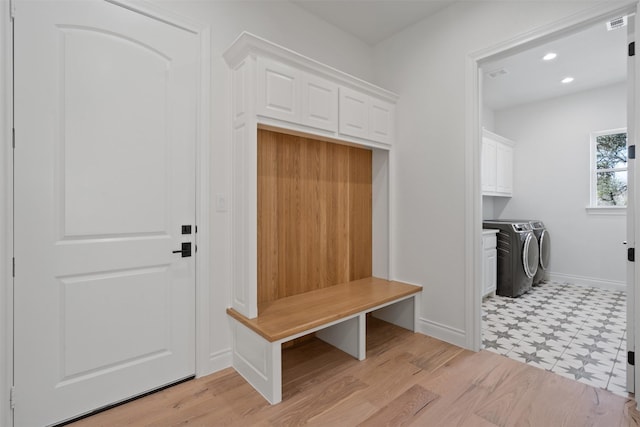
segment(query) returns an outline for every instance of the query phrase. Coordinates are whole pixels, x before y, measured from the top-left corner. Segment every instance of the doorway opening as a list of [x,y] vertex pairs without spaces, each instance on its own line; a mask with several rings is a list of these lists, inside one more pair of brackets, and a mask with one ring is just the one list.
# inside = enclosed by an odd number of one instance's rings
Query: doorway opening
[[[624,394],[633,390],[633,381],[626,383],[627,339],[632,349],[633,331],[625,333],[627,321],[625,310],[631,316],[634,296],[632,276],[625,299],[627,265],[623,240],[629,240],[624,209],[589,209],[589,137],[591,133],[627,126],[627,93],[632,93],[627,84],[627,33],[633,35],[634,27],[607,31],[606,23],[624,15],[633,27],[634,7],[605,11],[541,30],[536,38],[475,55],[476,73],[473,77],[478,87],[473,141],[477,145],[476,180],[486,175],[482,167],[481,145],[483,128],[515,142],[512,167],[514,179],[511,194],[483,196],[483,184],[475,183],[475,237],[481,234],[485,219],[542,220],[553,235],[550,266],[538,286],[516,298],[494,297],[481,289],[485,277],[483,269],[483,247],[477,248],[474,280],[476,349],[484,348],[589,384]],[[566,45],[578,42],[590,53],[596,50],[596,43],[603,43],[613,38],[617,40],[617,50],[622,52],[622,71],[619,59],[596,62],[591,66],[603,76],[611,71],[616,76],[604,81],[587,83],[589,73],[581,73],[581,85],[560,82],[569,75],[568,64],[582,71],[580,64],[572,64]],[[587,106],[597,109],[589,99],[598,99],[601,104],[607,96],[618,110],[606,109],[618,124],[605,125],[606,114],[595,113],[594,119],[588,119]],[[525,85],[518,85],[518,75],[533,69],[527,58],[546,70],[534,72],[535,78]],[[549,84],[549,70],[561,75],[555,82],[561,91],[545,95],[541,84]],[[617,255],[618,266],[606,274],[596,268],[610,266],[603,258]],[[579,233],[569,231],[578,221],[568,213],[585,217]],[[582,145],[580,153],[575,146],[562,146],[556,142],[569,140]],[[570,209],[562,202],[579,200],[580,206]],[[582,263],[584,273],[577,269],[571,274],[565,272]],[[585,251],[597,261],[590,261],[579,252]],[[569,108],[571,103],[582,106],[583,111]],[[566,188],[564,184],[581,186],[580,190]],[[614,37],[602,41],[602,31]],[[597,235],[594,226],[598,221],[602,231]],[[572,130],[584,135],[572,139]],[[595,245],[588,247],[589,238],[595,238]],[[633,85],[633,76],[629,69],[629,85]],[[586,313],[581,311],[590,305],[594,308]],[[607,247],[602,244],[603,236],[607,237]],[[598,64],[605,64],[606,74]],[[563,149],[571,152],[565,158]],[[630,170],[629,185],[633,184]]]

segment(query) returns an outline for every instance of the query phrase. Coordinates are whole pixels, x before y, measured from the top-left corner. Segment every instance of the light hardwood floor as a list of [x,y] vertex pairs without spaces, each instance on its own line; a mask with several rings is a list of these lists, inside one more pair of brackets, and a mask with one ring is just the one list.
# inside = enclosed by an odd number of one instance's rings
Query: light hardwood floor
[[484,426],[598,426],[640,426],[640,416],[633,401],[553,374],[486,351],[474,353],[369,317],[367,332],[367,359],[361,362],[314,338],[283,352],[283,402],[272,407],[231,368],[206,377],[189,381],[76,422],[73,427],[98,426],[293,426],[303,425],[326,426]]

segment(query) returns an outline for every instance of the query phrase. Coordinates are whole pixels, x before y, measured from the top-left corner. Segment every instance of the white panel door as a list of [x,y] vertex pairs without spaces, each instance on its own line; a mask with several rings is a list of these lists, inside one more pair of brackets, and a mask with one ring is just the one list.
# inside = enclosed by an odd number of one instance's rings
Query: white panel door
[[16,9],[15,34],[15,267],[15,426],[41,426],[59,422],[193,375],[195,371],[194,330],[195,285],[194,258],[171,252],[180,249],[183,242],[194,242],[194,234],[181,234],[181,225],[195,225],[195,175],[197,35],[111,3],[94,0],[72,2],[48,1],[44,2],[18,1]]

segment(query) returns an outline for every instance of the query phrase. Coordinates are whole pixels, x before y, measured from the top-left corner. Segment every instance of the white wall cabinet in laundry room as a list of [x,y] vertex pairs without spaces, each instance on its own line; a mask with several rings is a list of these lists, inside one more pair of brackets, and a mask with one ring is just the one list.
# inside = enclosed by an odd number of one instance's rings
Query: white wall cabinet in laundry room
[[482,194],[488,196],[496,196],[511,197],[513,194],[513,158],[514,142],[501,136],[483,129],[482,148]]
[[499,230],[488,229],[490,230],[483,230],[483,250],[482,281],[482,297],[495,293],[497,286],[497,239],[496,235]]

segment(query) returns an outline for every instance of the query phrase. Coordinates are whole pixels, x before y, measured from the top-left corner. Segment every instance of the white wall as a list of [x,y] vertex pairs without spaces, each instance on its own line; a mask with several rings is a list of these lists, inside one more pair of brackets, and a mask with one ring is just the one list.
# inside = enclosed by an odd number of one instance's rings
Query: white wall
[[[228,320],[225,310],[230,306],[231,282],[230,222],[234,212],[216,212],[214,194],[224,194],[232,198],[231,189],[231,75],[222,55],[242,31],[248,31],[319,61],[366,80],[372,80],[372,48],[344,32],[288,2],[282,1],[217,1],[209,2],[180,0],[172,2],[158,1],[161,7],[168,8],[186,17],[209,25],[211,30],[211,183],[211,215],[210,224],[211,236],[210,245],[211,249],[210,328],[210,366],[205,371],[210,372],[229,365],[231,340]],[[231,206],[230,199],[226,205]]]
[[384,41],[375,47],[374,62],[377,83],[400,94],[397,115],[398,140],[394,147],[395,162],[392,166],[394,215],[391,232],[393,239],[392,269],[394,278],[424,285],[420,330],[426,333],[464,346],[467,342],[467,332],[471,338],[473,332],[465,330],[465,209],[473,207],[465,205],[465,156],[466,62],[468,54],[505,42],[541,26],[569,16],[595,4],[591,2],[460,2]]
[[589,214],[585,208],[589,203],[590,169],[590,132],[626,127],[626,84],[615,85],[498,111],[495,115],[496,133],[515,141],[514,160],[514,193],[513,198],[495,202],[495,213],[501,218],[530,218],[543,220],[550,233],[552,244],[550,272],[573,282],[590,281],[603,283],[612,282],[623,285],[626,277],[626,248],[621,244],[626,238],[626,215]]

